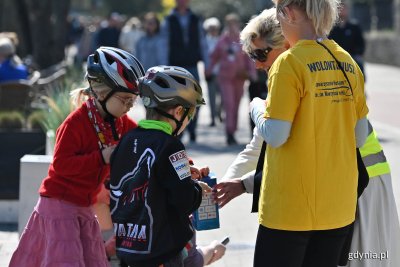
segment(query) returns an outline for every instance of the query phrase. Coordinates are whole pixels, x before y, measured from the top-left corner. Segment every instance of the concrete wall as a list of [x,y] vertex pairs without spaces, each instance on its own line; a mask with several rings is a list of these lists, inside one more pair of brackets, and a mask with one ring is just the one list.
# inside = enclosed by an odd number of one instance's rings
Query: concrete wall
[[372,32],[365,35],[367,44],[366,46],[365,59],[366,62],[378,63],[392,65],[400,67],[400,37],[394,32]]
[[21,158],[19,202],[18,213],[18,230],[19,234],[21,234],[39,198],[38,190],[42,181],[46,177],[48,170],[48,168],[52,160],[52,156],[48,155],[26,155],[22,158]]

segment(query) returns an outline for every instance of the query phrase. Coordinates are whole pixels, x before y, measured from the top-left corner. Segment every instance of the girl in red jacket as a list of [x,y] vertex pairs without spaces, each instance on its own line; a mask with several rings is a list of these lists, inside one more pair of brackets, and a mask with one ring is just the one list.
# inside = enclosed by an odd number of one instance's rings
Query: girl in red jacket
[[110,156],[121,136],[130,129],[138,125],[126,115],[133,105],[138,93],[137,84],[138,79],[144,75],[144,70],[139,61],[132,55],[122,50],[110,47],[101,47],[88,57],[86,77],[89,83],[89,88],[73,90],[71,95],[76,105],[81,106],[68,116],[57,130],[53,161],[48,170],[48,175],[43,181],[39,191],[40,195],[39,200],[25,228],[18,246],[11,259],[10,266],[29,266],[33,267],[54,266],[69,266],[96,267],[109,266],[98,222],[93,212],[92,207],[104,181],[109,175],[109,164]]

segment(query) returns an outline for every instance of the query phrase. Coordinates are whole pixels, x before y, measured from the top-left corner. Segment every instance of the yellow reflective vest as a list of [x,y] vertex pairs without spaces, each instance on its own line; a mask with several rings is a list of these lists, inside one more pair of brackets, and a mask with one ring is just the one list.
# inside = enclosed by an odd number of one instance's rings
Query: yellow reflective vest
[[390,168],[383,151],[382,147],[379,142],[377,135],[369,121],[368,122],[368,136],[364,145],[360,148],[360,152],[364,163],[369,175],[370,179],[384,174],[390,173]]

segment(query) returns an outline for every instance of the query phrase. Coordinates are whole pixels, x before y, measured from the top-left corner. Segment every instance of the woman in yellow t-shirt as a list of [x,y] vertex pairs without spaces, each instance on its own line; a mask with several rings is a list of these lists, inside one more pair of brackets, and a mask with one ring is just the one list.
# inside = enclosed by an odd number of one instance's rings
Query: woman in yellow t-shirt
[[[372,125],[368,126],[368,137],[365,143],[360,149],[362,158],[366,165],[370,181],[364,193],[358,200],[358,209],[354,226],[354,233],[349,233],[353,238],[350,249],[346,247],[343,251],[343,260],[339,266],[358,267],[378,267],[400,266],[400,255],[395,254],[400,248],[400,228],[393,191],[389,166],[385,159],[384,153]],[[254,194],[252,207],[256,209],[261,178],[258,173],[261,169],[257,162],[265,159],[259,155],[262,150],[263,138],[256,127],[253,132],[253,138],[244,150],[240,152],[223,177],[221,182],[215,187],[216,191],[215,198],[221,208],[232,199],[246,192]],[[283,36],[279,23],[276,18],[276,11],[274,7],[263,11],[262,13],[250,20],[242,31],[240,36],[243,51],[253,60],[257,68],[267,72],[277,57],[289,47]],[[381,259],[379,263],[367,257],[362,259],[347,261],[346,259],[354,259],[357,252],[365,254],[372,252],[379,253]],[[274,258],[281,262],[286,255],[283,249],[280,254],[275,254]],[[270,51],[266,54],[261,49],[271,47]],[[282,267],[287,265],[282,262]]]
[[[281,25],[283,34],[289,43],[291,48],[279,56],[269,71],[269,92],[267,100],[255,99],[251,105],[251,114],[261,135],[268,143],[262,181],[259,208],[259,218],[260,226],[258,234],[255,253],[254,266],[265,266],[267,261],[272,266],[337,266],[341,250],[350,224],[354,221],[357,192],[357,169],[355,148],[362,145],[367,135],[367,108],[364,95],[364,87],[362,74],[354,60],[336,43],[326,38],[337,16],[337,0],[277,0],[277,17]],[[261,49],[257,49],[265,54],[271,50],[266,42]],[[276,257],[283,252],[287,257]]]

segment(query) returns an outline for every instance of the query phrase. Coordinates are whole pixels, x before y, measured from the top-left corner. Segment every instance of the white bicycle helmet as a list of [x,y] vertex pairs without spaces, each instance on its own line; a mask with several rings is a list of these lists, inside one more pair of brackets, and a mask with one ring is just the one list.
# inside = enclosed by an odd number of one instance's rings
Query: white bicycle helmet
[[87,76],[88,80],[93,80],[104,83],[108,86],[115,92],[123,92],[132,93],[137,95],[139,94],[138,87],[138,79],[144,76],[145,72],[141,64],[132,54],[120,49],[112,47],[100,47],[92,54],[88,56],[87,65]]
[[174,66],[157,66],[149,69],[144,77],[139,80],[139,87],[140,95],[145,106],[149,108],[164,107],[171,107],[180,105],[186,108],[196,107],[205,104],[202,93],[202,90],[198,82],[189,71],[183,68]]

